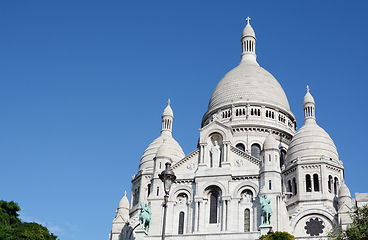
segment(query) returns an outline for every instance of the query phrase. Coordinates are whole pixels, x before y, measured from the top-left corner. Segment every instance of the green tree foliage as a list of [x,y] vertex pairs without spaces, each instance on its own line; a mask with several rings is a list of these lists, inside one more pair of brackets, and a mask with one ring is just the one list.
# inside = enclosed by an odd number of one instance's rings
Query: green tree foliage
[[0,199],[0,240],[56,240],[57,236],[50,234],[47,228],[37,223],[33,222],[30,223],[26,222],[22,222],[19,218],[19,214],[20,208],[18,204],[12,201],[8,202]]
[[335,227],[332,232],[329,233],[329,237],[333,239],[340,240],[359,240],[368,237],[368,205],[364,205],[366,206],[356,208],[355,210],[350,216],[352,220],[352,223],[348,226],[346,230],[344,230],[340,227]]
[[274,233],[261,236],[262,237],[258,240],[294,240],[295,238],[294,236],[286,232],[281,232],[277,231]]

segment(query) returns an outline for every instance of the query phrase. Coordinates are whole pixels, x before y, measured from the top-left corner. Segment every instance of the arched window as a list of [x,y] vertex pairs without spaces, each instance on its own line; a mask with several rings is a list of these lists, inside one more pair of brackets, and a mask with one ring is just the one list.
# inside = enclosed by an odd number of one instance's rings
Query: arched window
[[314,174],[313,177],[314,187],[314,191],[318,192],[319,190],[319,178],[318,174]]
[[269,162],[271,162],[271,155],[269,155]]
[[178,230],[178,234],[183,234],[184,226],[184,212],[180,212],[179,215],[179,223]]
[[216,192],[212,192],[210,195],[210,223],[217,223],[217,219],[218,205],[218,194]]
[[296,180],[297,179],[293,178],[293,195],[297,195],[297,187]]
[[306,192],[311,192],[312,191],[311,182],[311,178],[309,174],[307,174],[306,177]]
[[329,175],[328,180],[328,190],[331,194],[332,193],[332,189],[333,179],[331,175]]
[[269,190],[272,190],[272,183],[270,179],[269,182]]
[[133,195],[133,205],[136,205],[138,202],[138,193],[137,189],[135,189]]
[[151,190],[151,184],[148,184],[147,187],[148,189],[147,194],[147,198],[150,194]]
[[281,168],[284,163],[286,155],[286,151],[285,150],[281,150],[280,159],[280,166]]
[[251,147],[251,155],[256,158],[259,159],[260,159],[260,156],[261,148],[259,144],[252,144]]
[[249,232],[250,230],[250,211],[249,209],[245,209],[244,212],[244,232]]
[[157,196],[159,196],[159,187],[157,187]]
[[133,201],[133,205],[134,205],[138,204],[140,196],[140,187],[139,187],[135,189],[134,192]]
[[244,152],[245,152],[245,148],[244,144],[240,143],[236,144],[236,147]]
[[291,182],[292,181],[288,180],[288,189],[287,190],[288,192],[292,192],[292,187]]
[[334,179],[334,194],[336,195],[338,191],[338,179],[336,176]]

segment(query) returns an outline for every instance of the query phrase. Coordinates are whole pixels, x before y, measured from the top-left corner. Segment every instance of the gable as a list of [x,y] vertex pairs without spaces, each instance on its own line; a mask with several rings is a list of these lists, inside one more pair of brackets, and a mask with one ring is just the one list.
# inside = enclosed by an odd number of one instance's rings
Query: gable
[[194,177],[194,174],[198,167],[199,157],[199,149],[196,149],[181,160],[173,165],[172,168],[172,169],[175,173],[179,179],[186,178],[190,178]]

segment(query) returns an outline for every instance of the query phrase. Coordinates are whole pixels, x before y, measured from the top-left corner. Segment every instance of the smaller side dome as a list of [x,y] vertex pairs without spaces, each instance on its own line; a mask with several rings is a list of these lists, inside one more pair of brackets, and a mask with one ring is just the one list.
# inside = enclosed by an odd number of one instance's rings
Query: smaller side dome
[[350,208],[351,208],[353,204],[352,205],[352,200],[350,191],[346,185],[344,181],[343,181],[339,190],[338,203],[339,208],[341,209],[341,208],[344,204]]
[[271,133],[270,133],[266,139],[265,139],[263,147],[264,150],[271,149],[278,149],[278,144],[276,140]]
[[162,124],[161,135],[152,142],[145,150],[141,159],[139,167],[139,171],[145,171],[149,172],[153,171],[154,165],[154,158],[157,154],[158,150],[162,145],[165,140],[166,144],[169,150],[171,160],[175,163],[181,160],[185,155],[181,147],[178,143],[172,136],[173,112],[170,106],[170,99],[168,102],[168,106],[166,107],[162,116]]
[[126,195],[126,190],[123,197],[120,201],[119,204],[117,211],[117,216],[119,215],[126,221],[130,220],[129,219],[129,202]]
[[341,185],[339,192],[339,198],[341,198],[346,197],[351,198],[351,194],[349,189],[346,185],[344,181],[343,182]]
[[295,159],[300,158],[300,159],[307,158],[312,158],[319,159],[323,156],[331,159],[334,161],[338,162],[338,153],[335,145],[333,141],[326,131],[320,127],[315,123],[308,123],[302,126],[297,132],[294,136],[289,146],[287,154],[287,163]]
[[127,194],[125,190],[123,198],[120,200],[118,208],[121,209],[121,208],[125,209],[129,209],[129,201],[126,195]]
[[163,157],[169,157],[169,159],[171,155],[170,150],[166,143],[166,139],[164,139],[162,144],[158,149],[156,154],[156,158]]
[[324,129],[317,125],[315,115],[315,104],[314,100],[312,96],[309,92],[309,87],[307,87],[307,93],[304,99],[304,125],[297,131],[289,145],[287,156],[286,165],[292,161],[299,158],[300,160],[305,159],[320,159],[321,157],[329,159],[338,163],[339,159],[338,153],[335,145],[332,139]]

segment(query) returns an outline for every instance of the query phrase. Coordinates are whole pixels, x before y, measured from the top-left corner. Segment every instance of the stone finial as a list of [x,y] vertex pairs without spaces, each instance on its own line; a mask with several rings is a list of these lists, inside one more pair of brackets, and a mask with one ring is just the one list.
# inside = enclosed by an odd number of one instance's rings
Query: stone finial
[[308,85],[307,85],[306,89],[307,91],[308,93],[310,89]]
[[167,104],[168,102],[168,104],[169,106],[171,102],[169,98]]

